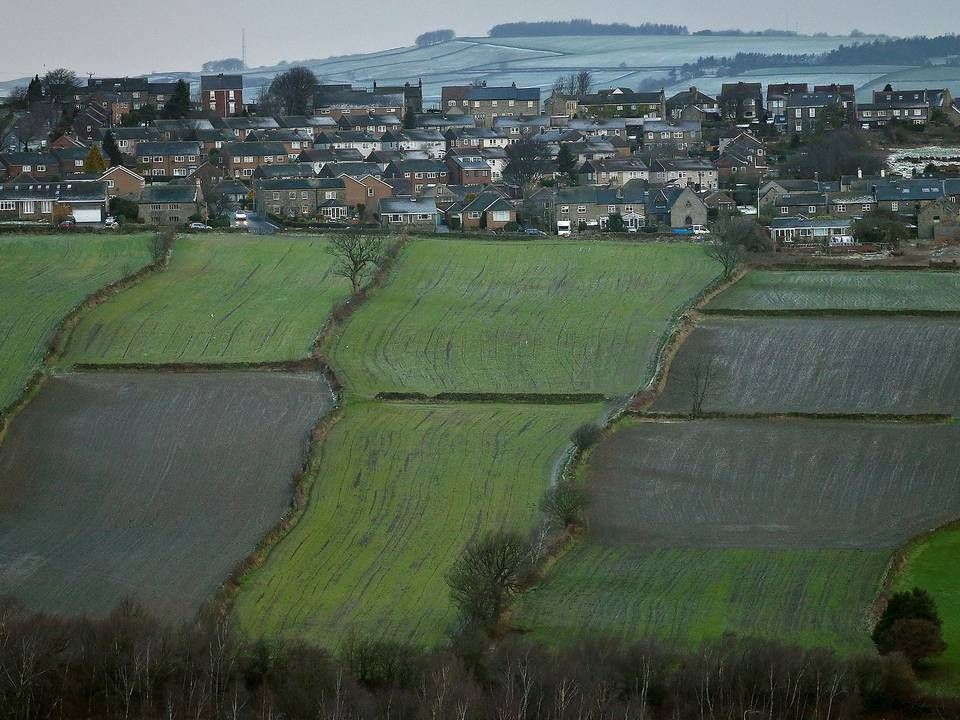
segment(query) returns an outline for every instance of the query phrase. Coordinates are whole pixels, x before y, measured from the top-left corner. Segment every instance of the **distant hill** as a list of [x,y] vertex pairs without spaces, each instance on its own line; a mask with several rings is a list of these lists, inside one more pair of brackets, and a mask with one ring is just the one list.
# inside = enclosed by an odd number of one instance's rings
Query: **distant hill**
[[594,23],[588,19],[575,19],[567,21],[542,21],[505,23],[494,26],[487,34],[491,38],[514,37],[619,35],[689,35],[687,26],[655,23],[643,23],[639,25],[631,25],[623,23]]

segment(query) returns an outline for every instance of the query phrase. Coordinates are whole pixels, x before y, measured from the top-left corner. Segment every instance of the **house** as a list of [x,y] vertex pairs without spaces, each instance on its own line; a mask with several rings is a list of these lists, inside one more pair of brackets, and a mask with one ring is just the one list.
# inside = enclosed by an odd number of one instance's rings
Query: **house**
[[582,137],[623,137],[627,137],[627,120],[622,117],[606,117],[604,118],[572,118],[567,121],[565,126],[568,131],[576,131]]
[[266,128],[251,131],[247,133],[244,142],[279,142],[283,144],[288,156],[295,157],[303,150],[313,147],[314,140],[313,136],[296,130],[284,128]]
[[763,117],[764,109],[761,83],[745,83],[741,81],[736,83],[724,83],[718,100],[722,115],[739,123],[755,121]]
[[252,178],[257,168],[263,165],[272,164],[283,164],[296,159],[297,155],[289,153],[283,143],[274,141],[262,142],[235,142],[224,145],[221,151],[221,158],[229,176],[235,178]]
[[439,184],[448,184],[448,165],[441,161],[430,159],[409,159],[388,164],[381,174],[384,179],[397,178],[402,178],[410,181],[410,193],[415,196],[419,195],[426,187]]
[[223,118],[218,121],[218,126],[231,132],[240,140],[246,140],[249,134],[265,130],[271,130],[280,129],[279,124],[274,117],[258,116],[249,116],[247,117],[229,117]]
[[711,213],[731,212],[736,210],[736,202],[728,195],[719,191],[712,191],[703,198],[703,202]]
[[313,146],[317,149],[328,149],[341,150],[354,149],[364,157],[368,157],[372,152],[384,149],[380,136],[363,132],[343,131],[337,132],[323,132],[316,139]]
[[515,117],[511,116],[498,116],[492,124],[492,129],[496,132],[507,137],[518,138],[538,134],[550,128],[550,118],[544,115],[521,115]]
[[354,209],[361,218],[365,219],[369,216],[376,217],[379,213],[380,202],[386,198],[394,197],[394,188],[381,178],[370,175],[365,175],[358,178],[345,174],[339,177],[344,182],[345,192],[344,198],[348,207]]
[[899,214],[906,222],[915,223],[923,208],[947,196],[945,182],[938,180],[919,178],[915,179],[898,179],[877,183],[872,189],[872,193],[876,200],[879,208]]
[[473,128],[448,129],[444,134],[448,150],[474,149],[496,147],[505,148],[510,144],[511,140],[499,132],[484,127]]
[[26,174],[0,186],[0,219],[45,222],[56,222],[71,215],[78,223],[101,223],[108,214],[107,183],[98,181],[42,182]]
[[649,168],[640,158],[633,157],[629,158],[616,158],[596,160],[589,160],[583,163],[579,170],[580,184],[585,185],[622,186],[633,180],[647,181],[649,177]]
[[936,103],[941,96],[935,92],[933,98],[928,90],[893,91],[888,85],[885,90],[873,92],[873,98],[871,103],[856,104],[857,123],[864,129],[874,129],[884,126],[891,121],[897,121],[915,125],[926,125],[929,121],[932,110],[931,102]]
[[790,133],[812,133],[826,120],[831,109],[839,112],[840,117],[845,117],[845,112],[842,105],[842,98],[839,94],[827,93],[793,93],[786,98],[786,130]]
[[346,190],[344,180],[340,178],[288,178],[257,181],[254,186],[256,212],[282,217],[307,219],[316,218],[328,222],[337,222],[346,219],[347,213]]
[[[158,142],[164,139],[157,128],[148,126],[141,127],[118,127],[108,129],[121,153],[133,157],[137,157],[137,145],[142,142]],[[103,129],[98,134],[98,139],[102,142],[107,130]]]
[[491,168],[483,157],[479,155],[459,154],[449,153],[446,160],[450,182],[457,185],[488,185],[492,181]]
[[648,119],[666,119],[666,98],[663,90],[655,92],[636,92],[628,88],[619,87],[597,91],[597,93],[583,96],[578,99],[576,109],[577,114],[584,114],[595,117],[640,117]]
[[189,136],[198,130],[213,130],[214,127],[211,121],[206,119],[158,119],[153,121],[152,125],[161,133],[162,139],[169,140],[184,140],[191,138]]
[[384,170],[380,165],[376,163],[357,161],[336,161],[324,163],[318,173],[319,177],[341,177],[344,175],[348,175],[352,177],[359,178],[369,175],[379,178],[384,178]]
[[432,159],[443,159],[447,149],[447,142],[442,133],[437,129],[409,129],[398,132],[387,133],[380,139],[384,150],[393,149],[405,152],[420,152]]
[[700,122],[692,121],[679,121],[670,123],[662,121],[649,121],[644,123],[642,134],[642,144],[644,152],[677,156],[687,156],[690,152],[702,149],[702,132]]
[[379,214],[381,225],[386,228],[395,227],[411,226],[423,230],[436,229],[440,215],[435,202],[432,198],[415,198],[408,196],[398,196],[390,198],[384,198],[380,200]]
[[556,223],[556,229],[579,232],[589,229],[601,229],[607,226],[610,217],[619,214],[623,219],[627,229],[637,229],[645,224],[647,189],[643,182],[632,181],[619,188],[592,186],[561,189],[552,195],[553,213]]
[[780,119],[786,117],[787,100],[791,95],[798,94],[806,94],[810,91],[807,83],[791,83],[769,83],[767,87],[766,102],[766,110],[769,116],[772,116],[777,124],[781,124],[785,121]]
[[277,121],[281,127],[298,131],[302,134],[311,136],[315,139],[321,132],[328,131],[335,132],[338,128],[337,121],[333,118],[329,116],[280,116]]
[[823,216],[828,214],[829,208],[826,193],[813,191],[814,192],[790,192],[779,195],[774,201],[774,208],[777,215],[788,217],[797,216]]
[[255,171],[253,177],[257,179],[303,178],[308,178],[317,176],[312,163],[295,162],[295,163],[266,164],[258,166]]
[[337,121],[337,126],[340,131],[351,131],[377,135],[381,135],[389,131],[398,131],[402,129],[402,121],[397,115],[376,115],[372,113],[364,115],[358,114],[342,115]]
[[850,114],[855,110],[856,102],[856,87],[852,84],[843,84],[831,83],[833,84],[815,85],[813,89],[813,93],[827,93],[837,95],[842,108]]
[[244,107],[243,94],[243,76],[238,74],[226,75],[222,73],[215,75],[203,75],[200,79],[200,106],[222,118],[231,116],[243,111]]
[[404,104],[402,116],[411,115],[415,115],[423,112],[423,96],[422,79],[418,79],[418,83],[405,82],[402,86],[398,85],[383,85],[374,80],[372,92],[375,94],[381,93],[390,95],[397,94],[402,95]]
[[733,176],[755,178],[764,175],[768,170],[768,160],[765,147],[761,140],[746,132],[742,132],[734,136],[721,141],[719,156],[717,164],[719,178],[727,179]]
[[454,114],[450,115],[433,112],[418,114],[414,117],[414,127],[425,129],[436,129],[442,132],[451,129],[459,129],[477,127],[476,119],[472,115]]
[[772,238],[778,245],[809,244],[826,245],[832,237],[850,235],[852,222],[849,218],[835,219],[831,218],[817,219],[812,219],[802,216],[793,217],[775,217],[768,228]]
[[761,205],[772,204],[780,197],[788,193],[837,193],[843,191],[839,183],[835,181],[824,181],[809,179],[778,179],[765,182],[759,188]]
[[652,189],[646,194],[646,214],[649,224],[657,224],[672,228],[687,228],[697,225],[706,225],[708,218],[708,210],[701,198],[688,187],[664,187]]
[[71,127],[74,133],[79,137],[85,140],[91,140],[96,138],[107,128],[111,126],[111,121],[106,112],[96,104],[90,103],[81,108],[71,122]]
[[692,107],[698,110],[701,117],[706,115],[715,116],[719,115],[720,107],[717,99],[701,92],[694,85],[687,90],[679,92],[667,99],[666,104],[667,116],[674,120],[679,120],[685,117],[685,111]]
[[[403,115],[409,102],[415,103],[415,99],[408,100],[408,92],[401,92],[394,88],[370,91],[365,89],[356,89],[348,84],[319,84],[315,90],[313,97],[313,111],[315,115],[329,116],[338,121],[343,115]],[[415,95],[409,95],[412,99]]]
[[960,204],[945,198],[942,198],[926,205],[919,211],[917,219],[918,239],[937,239],[947,228],[951,228],[949,235],[954,238],[960,228]]
[[828,214],[834,217],[842,217],[859,218],[875,210],[877,206],[876,200],[872,194],[852,192],[854,193],[837,193],[828,195]]
[[456,202],[447,209],[446,213],[447,223],[451,228],[458,226],[465,230],[498,230],[511,223],[517,223],[517,212],[513,204],[499,193],[491,190],[487,190],[475,196]]
[[656,159],[652,161],[649,171],[649,180],[651,184],[673,185],[679,187],[691,187],[695,190],[716,190],[719,185],[718,181],[719,175],[717,167],[712,163],[706,160],[687,158],[676,158],[672,159]]
[[73,175],[83,174],[87,172],[86,163],[86,159],[90,152],[90,148],[81,146],[76,147],[51,149],[51,153],[56,159],[59,170],[58,169],[57,175],[62,178],[67,179]]
[[224,128],[218,129],[197,129],[187,134],[184,138],[186,140],[195,140],[201,143],[202,148],[205,155],[218,154],[222,149],[224,145],[235,141],[236,137],[232,132]]
[[203,218],[205,210],[201,190],[198,184],[184,184],[180,185],[160,183],[155,183],[145,187],[140,193],[138,217],[147,223],[160,226],[181,225],[188,223],[191,217],[199,216]]
[[59,178],[60,168],[57,159],[51,152],[10,152],[8,153],[0,153],[0,179],[11,179],[23,174],[27,174],[39,180]]
[[109,168],[100,176],[99,181],[106,183],[109,198],[137,198],[144,187],[145,183],[144,178],[135,172],[121,165],[117,165]]
[[480,85],[456,86],[444,86],[441,91],[441,107],[446,113],[458,112],[473,116],[479,126],[490,128],[498,117],[518,117],[522,115],[541,115],[541,92],[539,88],[518,88],[515,83],[510,86],[500,87],[487,86],[485,82]]
[[245,184],[237,180],[225,179],[211,186],[206,196],[210,216],[218,216],[226,212],[242,207],[246,204],[250,190]]
[[199,142],[193,141],[153,141],[137,143],[137,162],[143,169],[143,176],[162,177],[184,177],[196,170],[203,158],[202,148]]

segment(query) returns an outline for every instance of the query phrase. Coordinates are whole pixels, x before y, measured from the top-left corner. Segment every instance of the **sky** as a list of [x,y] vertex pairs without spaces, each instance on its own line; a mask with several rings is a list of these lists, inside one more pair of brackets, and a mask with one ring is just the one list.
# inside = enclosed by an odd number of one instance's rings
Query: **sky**
[[64,65],[81,74],[122,75],[174,71],[195,71],[207,60],[241,55],[241,29],[246,28],[248,66],[379,50],[410,45],[421,31],[449,27],[462,36],[482,35],[496,23],[520,20],[565,19],[588,16],[596,22],[663,22],[687,25],[691,29],[740,27],[749,30],[789,26],[803,32],[827,31],[844,34],[853,29],[894,35],[937,34],[960,29],[960,0],[924,0],[914,3],[897,0],[807,0],[780,2],[765,0],[612,0],[594,4],[575,0],[450,0],[367,0],[363,2],[279,0],[84,0],[0,0],[3,7],[4,42],[0,46],[0,82]]

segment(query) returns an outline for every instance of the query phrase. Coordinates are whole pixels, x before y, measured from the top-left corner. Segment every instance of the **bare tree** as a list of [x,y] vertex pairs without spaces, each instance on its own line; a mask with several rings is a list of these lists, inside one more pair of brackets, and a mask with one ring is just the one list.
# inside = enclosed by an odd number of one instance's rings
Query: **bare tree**
[[76,90],[80,86],[76,73],[65,68],[57,68],[46,73],[41,80],[44,95],[48,98],[62,101],[64,97]]
[[575,77],[575,94],[581,97],[589,94],[590,89],[593,82],[593,76],[591,71],[585,69],[577,73]]
[[540,507],[548,516],[554,525],[564,528],[582,525],[584,517],[584,513],[589,503],[589,497],[586,489],[583,484],[572,480],[562,480],[548,490],[541,502]]
[[338,259],[334,267],[334,272],[350,281],[354,295],[360,290],[363,278],[369,268],[379,266],[383,260],[384,244],[383,238],[378,235],[369,235],[356,232],[349,232],[333,235],[328,251]]
[[306,67],[298,66],[279,74],[274,77],[269,86],[268,93],[277,104],[283,114],[292,115],[304,115],[312,104],[313,95],[317,85],[317,77]]
[[691,417],[698,417],[702,415],[705,402],[717,392],[718,372],[718,356],[715,352],[710,354],[699,354],[697,360],[691,370],[691,382],[690,386],[691,400]]
[[742,261],[747,249],[753,245],[758,231],[758,225],[747,217],[729,217],[721,220],[716,226],[706,247],[708,256],[720,263],[723,268],[723,277],[728,278]]
[[524,138],[506,147],[506,152],[509,161],[503,172],[504,179],[517,186],[524,187],[539,179],[543,172],[543,160],[549,158],[549,153],[544,143],[540,143],[530,138]]

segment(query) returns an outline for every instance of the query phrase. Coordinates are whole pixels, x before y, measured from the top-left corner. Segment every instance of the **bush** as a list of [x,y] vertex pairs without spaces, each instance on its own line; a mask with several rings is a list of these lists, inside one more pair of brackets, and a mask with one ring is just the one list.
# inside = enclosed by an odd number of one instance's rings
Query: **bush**
[[542,511],[546,513],[555,524],[565,528],[583,525],[584,513],[589,503],[589,498],[586,488],[580,483],[570,480],[563,480],[548,490],[540,505]]
[[580,451],[584,451],[593,445],[598,439],[602,430],[598,425],[592,423],[588,423],[577,428],[571,436],[572,441]]
[[341,651],[341,660],[360,684],[373,689],[383,687],[408,687],[418,673],[421,656],[415,648],[400,643],[358,638],[354,636],[347,639]]
[[914,587],[911,591],[895,593],[889,600],[873,631],[872,638],[879,652],[884,655],[894,652],[900,652],[915,665],[928,658],[941,654],[947,648],[942,638],[942,623],[932,596],[922,588]]
[[110,200],[110,210],[113,215],[118,218],[124,218],[133,221],[137,221],[139,214],[139,208],[138,203],[132,200],[117,197]]

